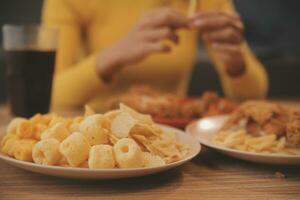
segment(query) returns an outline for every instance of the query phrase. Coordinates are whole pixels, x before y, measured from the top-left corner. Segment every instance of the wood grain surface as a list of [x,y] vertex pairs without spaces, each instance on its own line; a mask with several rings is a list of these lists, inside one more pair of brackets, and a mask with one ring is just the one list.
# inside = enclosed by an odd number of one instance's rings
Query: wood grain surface
[[[11,166],[1,161],[0,162],[0,200],[50,200],[105,199],[134,199],[145,200],[149,199],[153,200],[160,199],[202,199],[209,200],[213,199],[230,200],[242,199],[269,200],[300,200],[300,167],[273,166],[265,165],[242,161],[225,156],[208,149],[203,148],[202,152],[192,161],[178,168],[162,173],[145,177],[105,181],[95,181],[64,179],[32,173]],[[0,107],[0,125],[6,125],[10,118],[6,107]],[[276,172],[280,172],[286,176],[285,178],[275,175]],[[296,102],[296,106],[300,105]]]

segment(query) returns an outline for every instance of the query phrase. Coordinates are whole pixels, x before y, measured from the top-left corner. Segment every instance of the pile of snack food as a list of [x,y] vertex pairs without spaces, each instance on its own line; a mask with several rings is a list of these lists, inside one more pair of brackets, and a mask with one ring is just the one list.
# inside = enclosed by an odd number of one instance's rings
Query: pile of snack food
[[210,116],[230,113],[237,107],[237,103],[231,100],[219,97],[215,92],[205,92],[202,96],[198,97],[188,98],[182,98],[170,93],[164,93],[156,90],[147,86],[135,86],[130,89],[127,93],[116,97],[111,100],[109,109],[116,109],[121,102],[133,108],[142,113],[149,114],[154,117],[154,121],[156,118],[181,119],[193,119]]
[[300,111],[284,107],[282,105],[265,101],[247,101],[239,106],[229,117],[222,129],[213,139],[213,143],[230,148],[246,151],[260,153],[267,153],[288,154],[293,155],[300,154]]
[[180,160],[188,153],[188,148],[177,141],[176,134],[172,132],[164,132],[159,126],[154,123],[149,115],[140,114],[131,108],[121,104],[119,109],[113,110],[103,114],[95,114],[93,110],[86,106],[85,115],[72,118],[61,117],[55,114],[48,114],[44,115],[38,114],[29,119],[21,118],[17,118],[13,119],[7,128],[7,133],[1,141],[1,152],[18,160],[28,161],[43,165],[51,165],[77,167],[82,167],[94,169],[113,168],[130,168],[151,167],[160,166]]

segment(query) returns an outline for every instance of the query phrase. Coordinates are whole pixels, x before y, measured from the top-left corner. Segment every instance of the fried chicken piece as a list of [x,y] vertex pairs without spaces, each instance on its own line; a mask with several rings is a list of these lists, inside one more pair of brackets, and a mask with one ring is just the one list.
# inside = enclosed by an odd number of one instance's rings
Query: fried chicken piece
[[286,136],[288,144],[293,145],[291,146],[296,146],[300,147],[300,110],[296,111],[295,111],[291,114],[291,118],[290,120],[287,124],[286,129]]
[[286,124],[289,119],[289,110],[285,108],[278,104],[266,102],[267,101],[247,101],[240,106],[229,118],[223,127],[226,130],[238,125],[241,120],[246,120],[246,124],[245,127],[248,132],[253,135],[257,136],[263,134],[274,134],[278,136],[282,136],[285,134]]
[[246,126],[247,133],[248,133],[254,136],[259,136],[260,134],[260,130],[261,132],[259,124],[252,119],[249,119],[246,124],[245,126]]
[[235,107],[235,103],[231,103],[231,101],[225,99],[221,99],[215,92],[205,92],[201,97],[193,98],[181,98],[173,94],[169,93],[165,93],[155,90],[148,86],[134,86],[129,89],[128,93],[121,95],[111,99],[108,103],[109,106],[108,109],[117,109],[120,103],[123,103],[133,108],[142,113],[149,114],[154,117],[171,118],[177,118],[192,119],[201,117],[221,114],[231,112]]
[[197,118],[203,115],[203,114],[205,110],[205,105],[204,101],[200,98],[196,98],[198,99],[189,100],[188,103],[183,103],[179,108],[180,111],[179,112],[180,116],[184,118],[188,118],[192,119],[193,118]]

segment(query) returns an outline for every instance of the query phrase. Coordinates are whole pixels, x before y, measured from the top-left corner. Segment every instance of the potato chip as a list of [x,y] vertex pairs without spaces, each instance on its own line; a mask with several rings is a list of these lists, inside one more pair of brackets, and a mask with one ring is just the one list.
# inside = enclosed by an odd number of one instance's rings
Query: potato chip
[[154,155],[148,152],[143,152],[144,166],[145,167],[155,167],[162,166],[166,164],[164,160],[160,157],[156,155]]
[[119,110],[111,110],[113,111],[109,111],[104,114],[104,116],[111,120],[112,121],[115,117],[121,113],[123,112]]
[[95,112],[89,105],[85,105],[85,110],[84,117],[87,117],[95,114]]
[[17,127],[22,123],[26,121],[26,119],[24,118],[14,118],[9,124],[7,127],[7,131],[6,129],[7,134],[16,134],[17,130]]
[[136,111],[129,107],[124,104],[121,103],[120,105],[120,109],[122,112],[126,112],[130,114],[134,119],[138,120],[138,122],[148,124],[152,124],[154,123],[151,116],[150,115],[142,114]]
[[121,113],[115,117],[111,124],[111,131],[115,136],[119,138],[123,138],[128,137],[131,130],[135,125],[137,122],[131,115],[125,112]]
[[143,148],[144,148],[151,153],[155,155],[163,156],[160,152],[155,149],[151,143],[150,140],[148,140],[145,136],[141,135],[132,135],[132,137],[138,144],[142,144]]
[[130,133],[131,135],[134,134],[138,134],[143,135],[147,137],[155,136],[159,136],[160,134],[161,133],[157,131],[153,126],[146,124],[139,123],[137,124],[131,129]]
[[120,138],[118,138],[112,134],[109,134],[108,136],[110,143],[114,145],[119,139]]

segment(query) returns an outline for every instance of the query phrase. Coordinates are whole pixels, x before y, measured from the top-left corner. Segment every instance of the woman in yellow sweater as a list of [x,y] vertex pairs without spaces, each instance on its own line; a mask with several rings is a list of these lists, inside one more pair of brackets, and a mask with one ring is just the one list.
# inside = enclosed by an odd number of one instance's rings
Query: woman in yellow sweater
[[198,0],[197,13],[192,16],[187,16],[189,1],[185,0],[90,0],[86,1],[80,0],[46,0],[44,4],[42,21],[44,25],[58,27],[60,32],[53,92],[53,105],[68,107],[80,106],[87,104],[99,110],[104,109],[107,101],[113,96],[125,92],[132,84],[145,84],[166,91],[175,93],[182,96],[186,94],[189,79],[195,59],[198,41],[199,37],[203,39],[219,74],[225,94],[233,98],[257,98],[264,97],[267,91],[267,77],[262,65],[255,58],[242,38],[243,26],[239,18],[234,12],[234,8],[231,0]]

